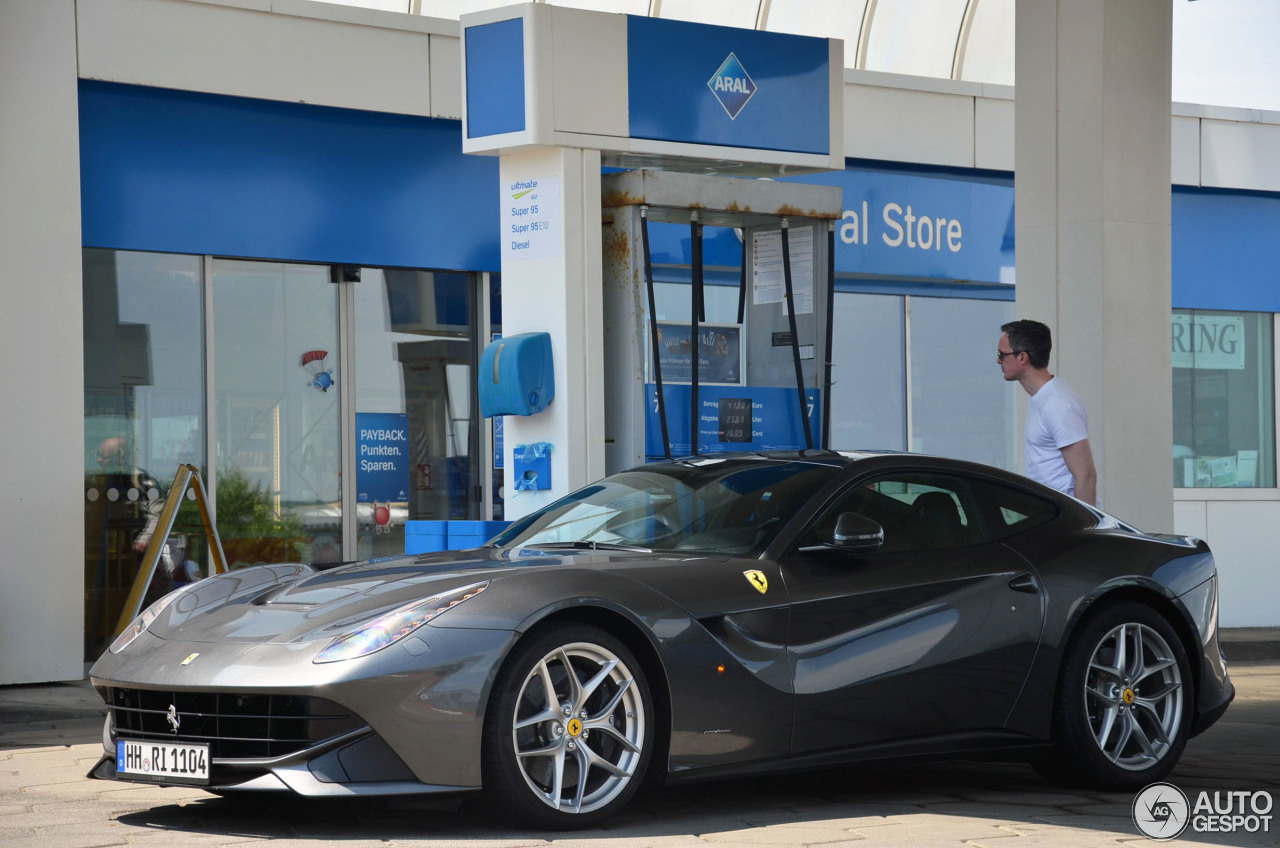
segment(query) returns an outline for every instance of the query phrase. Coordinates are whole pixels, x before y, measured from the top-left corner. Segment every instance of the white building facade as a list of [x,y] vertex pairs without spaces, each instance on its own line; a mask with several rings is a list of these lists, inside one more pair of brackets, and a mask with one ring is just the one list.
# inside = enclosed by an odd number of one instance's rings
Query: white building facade
[[[480,350],[502,327],[498,160],[462,154],[462,83],[458,21],[292,0],[3,0],[0,4],[0,239],[10,272],[0,284],[0,349],[11,386],[0,429],[7,450],[0,459],[0,684],[78,678],[111,637],[157,511],[180,462],[197,465],[211,487],[230,561],[345,560],[403,552],[405,520],[502,518],[504,495],[501,431],[479,416],[471,385]],[[853,70],[844,72],[844,170],[796,178],[842,188],[845,212],[837,231],[832,446],[916,450],[1019,468],[1018,396],[991,361],[1000,324],[1016,316],[1013,87]],[[1174,103],[1171,116],[1172,380],[1172,527],[1151,528],[1207,538],[1220,562],[1222,626],[1280,626],[1271,595],[1280,585],[1272,554],[1280,545],[1280,492],[1276,472],[1276,333],[1280,302],[1280,114]],[[690,254],[681,233],[654,229],[658,319],[687,322]],[[731,229],[707,233],[707,322],[733,323],[741,246]],[[198,576],[208,565],[197,533],[178,527],[168,585]],[[394,456],[395,480],[378,477],[372,458]]]

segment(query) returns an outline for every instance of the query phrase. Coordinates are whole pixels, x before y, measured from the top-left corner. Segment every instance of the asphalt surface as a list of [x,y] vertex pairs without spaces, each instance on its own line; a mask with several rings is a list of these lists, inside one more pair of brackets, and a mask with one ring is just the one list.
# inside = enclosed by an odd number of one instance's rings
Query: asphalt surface
[[[203,791],[90,780],[84,776],[100,755],[103,708],[87,682],[0,687],[0,846],[72,848],[121,845],[237,846],[270,841],[276,846],[413,846],[499,848],[534,846],[613,848],[732,848],[736,846],[968,846],[972,848],[1045,848],[1149,843],[1132,820],[1133,795],[1067,789],[1051,784],[1025,765],[957,762],[855,768],[749,780],[725,781],[649,791],[604,827],[573,833],[530,833],[495,824],[482,808],[407,800],[321,801],[271,795],[252,802],[220,798]],[[1267,831],[1196,832],[1190,827],[1171,842],[1231,846],[1280,846],[1280,740],[1280,659],[1231,663],[1230,672],[1239,692],[1233,705],[1215,727],[1191,741],[1170,780],[1196,805],[1201,790],[1226,802],[1225,792],[1262,792],[1249,800],[1274,806]]]

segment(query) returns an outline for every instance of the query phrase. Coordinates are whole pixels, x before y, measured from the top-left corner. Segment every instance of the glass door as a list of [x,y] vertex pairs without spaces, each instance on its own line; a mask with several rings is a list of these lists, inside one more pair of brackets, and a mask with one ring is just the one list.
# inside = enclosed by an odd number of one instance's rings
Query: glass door
[[354,288],[355,464],[356,559],[405,553],[405,520],[481,519],[480,471],[488,466],[479,462],[479,429],[471,424],[478,419],[472,387],[476,348],[474,274],[420,270],[364,268]]
[[343,559],[341,451],[339,309],[340,286],[331,283],[327,266],[216,259],[212,261],[213,388],[216,450],[215,500],[219,530],[229,565],[287,561],[334,562]]

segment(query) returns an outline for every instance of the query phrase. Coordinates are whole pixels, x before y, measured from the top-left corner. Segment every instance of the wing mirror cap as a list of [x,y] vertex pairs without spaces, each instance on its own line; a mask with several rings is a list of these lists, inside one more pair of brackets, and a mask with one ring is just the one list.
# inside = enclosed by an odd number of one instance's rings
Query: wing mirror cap
[[845,550],[872,550],[882,545],[884,541],[884,529],[878,522],[858,513],[844,512],[838,516],[836,526],[829,544]]

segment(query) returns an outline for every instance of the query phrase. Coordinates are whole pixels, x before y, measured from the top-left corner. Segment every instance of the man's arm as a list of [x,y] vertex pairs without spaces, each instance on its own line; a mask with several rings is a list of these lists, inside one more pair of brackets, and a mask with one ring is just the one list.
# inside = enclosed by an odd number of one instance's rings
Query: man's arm
[[1091,505],[1097,505],[1097,472],[1088,438],[1062,448],[1061,451],[1065,462],[1074,479],[1075,498]]

